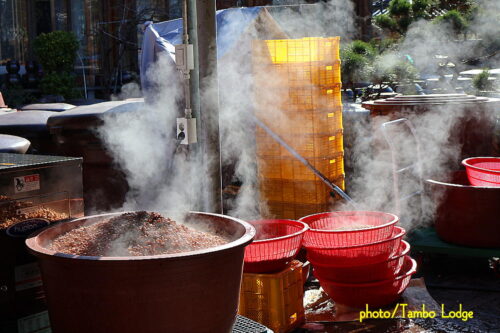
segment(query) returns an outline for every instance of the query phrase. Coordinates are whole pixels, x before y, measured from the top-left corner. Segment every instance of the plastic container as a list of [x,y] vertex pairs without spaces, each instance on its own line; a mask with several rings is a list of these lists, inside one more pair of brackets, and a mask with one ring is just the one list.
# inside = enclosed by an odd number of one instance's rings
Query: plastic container
[[[327,248],[336,247],[345,247],[376,242],[386,239],[392,235],[393,229],[399,218],[393,214],[381,212],[369,211],[339,211],[316,214],[300,218],[299,220],[308,224],[310,228],[304,237],[304,247],[323,247]],[[334,230],[341,228],[347,228],[353,226],[372,226],[366,229],[344,230]]]
[[[319,180],[304,181],[298,180],[264,179],[259,179],[259,185],[260,193],[268,200],[280,202],[284,202],[310,204],[319,204],[328,202],[330,190],[326,184]],[[343,186],[343,178],[333,182]]]
[[303,235],[309,227],[306,224],[301,222],[290,220],[282,220],[277,219],[273,220],[262,220],[248,222],[256,228],[256,235],[254,241],[245,249],[244,272],[253,273],[268,273],[283,270],[296,256],[301,246]]
[[499,221],[500,211],[500,187],[483,187],[470,185],[465,171],[460,171],[438,178],[425,180],[425,190],[431,201],[437,203],[435,218],[435,231],[441,239],[447,242],[464,246],[487,248],[500,248],[500,225]]
[[294,63],[274,64],[269,66],[268,70],[271,71],[281,79],[285,80],[288,86],[293,87],[300,87],[313,85],[320,86],[330,86],[341,82],[340,60],[334,60],[336,61],[324,62],[306,62]]
[[[259,117],[271,126],[274,131],[278,132],[282,136],[290,135],[291,132],[295,136],[299,134],[332,134],[343,128],[342,117],[342,106],[335,107],[337,108],[319,110],[315,110],[307,112],[292,112],[286,114],[286,120],[279,123],[272,123],[270,117],[263,116]],[[256,127],[256,132],[257,136],[268,135],[264,130],[259,127]]]
[[402,228],[395,225],[392,236],[387,239],[381,241],[359,245],[344,247],[334,247],[330,248],[314,247],[307,247],[307,256],[312,265],[327,265],[341,267],[349,267],[376,263],[387,260],[396,254],[400,247],[402,239],[407,232]]
[[232,242],[219,246],[197,251],[163,255],[128,257],[103,257],[77,256],[54,252],[46,247],[58,235],[82,225],[95,223],[119,215],[109,214],[89,217],[52,226],[26,241],[31,252],[38,258],[47,299],[52,330],[56,333],[84,333],[93,332],[122,333],[177,332],[181,333],[204,332],[221,332],[230,333],[236,318],[244,258],[244,247],[250,243],[255,234],[255,229],[247,223],[231,217],[215,214],[192,212],[187,214],[185,219],[204,227],[220,228],[233,235]]
[[[293,157],[266,157],[258,157],[259,165],[259,176],[264,179],[297,180],[318,180],[318,177],[307,167],[300,161]],[[312,164],[315,168],[328,178],[334,182],[340,178],[344,178],[344,164],[343,153],[341,152],[326,158],[311,158],[307,161]],[[343,184],[341,189],[344,189]]]
[[474,157],[472,158],[468,158],[462,161],[462,164],[465,166],[468,178],[470,182],[473,186],[485,186],[500,187],[500,157]]
[[283,202],[278,202],[268,201],[265,206],[265,209],[262,210],[264,216],[271,218],[293,219],[297,219],[305,215],[313,213],[327,210],[329,204],[325,202],[320,204],[306,204]]
[[386,261],[356,266],[339,267],[332,265],[315,263],[314,268],[314,275],[319,278],[337,282],[350,283],[361,283],[377,281],[393,278],[395,276],[400,272],[403,266],[404,258],[410,251],[410,244],[403,240],[397,253]]
[[42,111],[61,112],[66,111],[75,108],[76,106],[71,104],[63,103],[43,103],[39,104],[33,104],[25,105],[19,110],[22,111]]
[[[339,129],[329,134],[311,134],[291,135],[292,131],[287,131],[287,135],[281,135],[282,139],[301,155],[302,157],[309,158],[328,158],[336,154],[343,152],[343,129]],[[270,135],[260,135],[257,132],[256,140],[257,154],[261,156],[271,156],[294,157],[291,153],[274,140]]]
[[30,154],[56,155],[55,145],[51,138],[47,124],[48,119],[53,115],[58,113],[46,111],[25,111],[21,112],[12,112],[1,115],[0,124],[0,133],[7,134],[24,138],[30,141],[31,145],[27,152]]
[[[244,273],[242,280],[238,313],[244,316],[260,323],[270,328],[276,333],[284,333],[300,326],[305,320],[303,304],[303,299],[304,293],[303,282],[302,263],[295,259],[287,268],[280,272],[273,274],[258,274]],[[214,332],[219,332],[219,330],[214,330]]]
[[320,87],[316,86],[304,87],[297,87],[289,88],[284,94],[286,97],[280,107],[287,112],[306,111],[329,110],[334,110],[341,106],[342,106],[341,95],[341,84],[337,83],[329,87]]
[[56,143],[57,155],[68,156],[76,156],[84,158],[83,170],[84,196],[87,214],[97,211],[108,211],[122,207],[126,199],[126,195],[129,190],[129,186],[124,172],[111,153],[99,133],[99,129],[103,126],[106,120],[123,113],[134,114],[144,108],[144,103],[140,101],[111,101],[77,107],[63,112],[57,112],[48,120],[47,125]]
[[412,275],[416,272],[417,266],[416,261],[409,256],[405,256],[402,271],[394,278],[375,282],[365,283],[340,283],[324,279],[320,279],[320,284],[329,296],[337,303],[357,308],[364,308],[367,304],[371,307],[382,307],[391,304],[399,298],[409,284]]
[[30,141],[24,138],[16,136],[0,134],[0,153],[12,153],[25,154],[28,149],[30,145]]
[[316,62],[317,61],[334,61],[340,59],[339,50],[340,37],[334,37],[323,38],[315,37],[307,37],[309,38],[295,39],[271,40],[265,40],[264,42],[266,45],[273,64],[288,63]]
[[458,109],[460,114],[467,114],[467,117],[460,117],[451,131],[449,135],[449,142],[454,142],[459,152],[460,160],[472,156],[487,156],[491,154],[491,145],[493,134],[494,123],[491,119],[500,105],[500,99],[496,98],[476,97],[476,96],[461,94],[429,94],[415,96],[401,95],[391,98],[363,102],[362,106],[370,111],[372,117],[385,116],[379,120],[385,122],[385,121],[394,120],[414,114],[430,113],[440,113],[447,114],[450,109]]

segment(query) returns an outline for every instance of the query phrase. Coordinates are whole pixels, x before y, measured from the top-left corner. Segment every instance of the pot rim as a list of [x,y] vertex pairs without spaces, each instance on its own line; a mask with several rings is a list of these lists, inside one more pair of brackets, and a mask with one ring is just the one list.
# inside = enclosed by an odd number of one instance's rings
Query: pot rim
[[472,190],[478,189],[482,191],[486,190],[489,191],[500,191],[500,188],[495,186],[483,186],[467,185],[457,184],[428,178],[430,179],[428,179],[423,180],[428,184],[437,185],[446,187],[457,188]]
[[[228,243],[214,247],[199,250],[170,254],[166,254],[142,256],[121,256],[117,257],[107,256],[82,256],[58,252],[49,249],[39,244],[40,235],[57,226],[60,224],[55,224],[44,229],[40,232],[31,237],[26,239],[25,244],[35,256],[45,255],[69,259],[77,259],[95,261],[105,261],[122,262],[134,260],[143,260],[166,259],[176,260],[190,257],[206,255],[212,253],[230,249],[250,244],[255,236],[256,232],[255,228],[250,224],[240,219],[225,215],[220,214],[194,211],[190,211],[186,214],[191,215],[195,214],[229,219],[241,225],[245,228],[245,232],[240,238]],[[83,220],[94,218],[113,216],[135,212],[133,211],[125,211],[125,212],[101,214],[82,217],[66,223],[77,223]]]

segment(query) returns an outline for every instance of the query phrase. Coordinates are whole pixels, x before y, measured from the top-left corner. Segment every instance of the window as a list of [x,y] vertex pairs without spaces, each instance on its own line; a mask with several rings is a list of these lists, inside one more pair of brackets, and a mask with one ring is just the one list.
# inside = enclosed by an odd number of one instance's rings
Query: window
[[23,62],[26,56],[28,43],[28,34],[27,17],[25,14],[27,10],[25,1],[11,0],[0,0],[0,65],[1,65],[10,60],[17,60]]

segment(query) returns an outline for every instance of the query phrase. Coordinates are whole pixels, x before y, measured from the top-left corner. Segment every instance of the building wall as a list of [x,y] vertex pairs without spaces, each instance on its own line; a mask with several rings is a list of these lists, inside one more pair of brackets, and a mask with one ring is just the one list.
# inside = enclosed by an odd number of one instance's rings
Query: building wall
[[24,59],[28,51],[28,24],[27,22],[28,16],[23,14],[27,12],[27,1],[6,0],[4,1],[0,1],[0,66],[9,60]]
[[[2,74],[1,66],[10,60],[16,60],[22,63],[36,59],[32,46],[34,40],[40,33],[58,30],[68,30],[74,32],[80,43],[79,55],[82,61],[77,60],[75,70],[78,75],[85,69],[88,84],[106,90],[106,94],[115,92],[120,80],[122,72],[138,72],[137,56],[140,46],[140,33],[137,26],[147,20],[160,21],[181,17],[182,0],[110,0],[106,1],[92,0],[0,0],[0,74]],[[371,33],[371,0],[350,0],[355,2],[361,38],[368,39]],[[244,6],[283,5],[294,5],[303,0],[216,0],[217,9]],[[318,2],[311,0],[306,2]]]
[[80,42],[79,57],[75,65],[75,74],[80,75],[85,71],[88,85],[106,90],[105,94],[112,93],[121,82],[121,72],[138,72],[137,55],[139,47],[137,35],[139,24],[149,20],[162,21],[181,15],[177,12],[179,0],[110,0],[106,1],[94,0],[0,0],[0,74],[2,74],[2,66],[9,60],[19,61],[22,65],[27,61],[36,60],[32,45],[35,38],[41,33],[62,30],[72,31]]

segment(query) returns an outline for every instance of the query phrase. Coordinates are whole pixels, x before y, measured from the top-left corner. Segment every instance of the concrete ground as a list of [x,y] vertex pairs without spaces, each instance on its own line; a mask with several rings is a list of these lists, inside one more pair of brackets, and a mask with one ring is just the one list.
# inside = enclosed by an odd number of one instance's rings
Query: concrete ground
[[417,277],[423,277],[428,291],[431,296],[439,305],[444,304],[446,311],[457,311],[461,303],[463,311],[473,311],[473,318],[467,321],[463,321],[459,319],[423,319],[373,320],[361,323],[356,321],[346,322],[327,322],[306,324],[303,328],[292,331],[296,333],[313,333],[348,332],[352,333],[365,332],[410,332],[414,333],[421,332],[431,333],[466,332],[500,332],[500,273],[492,267],[492,262],[486,259],[468,258],[470,259],[458,258],[442,255],[428,255],[419,258],[419,270]]

